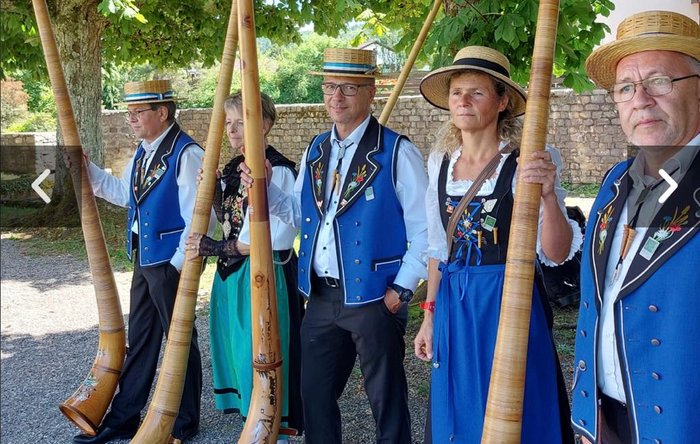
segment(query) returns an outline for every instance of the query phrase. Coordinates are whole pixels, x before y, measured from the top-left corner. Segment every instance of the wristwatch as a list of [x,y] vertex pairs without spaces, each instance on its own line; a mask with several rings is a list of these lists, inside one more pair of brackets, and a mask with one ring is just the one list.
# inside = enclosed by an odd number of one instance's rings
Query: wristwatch
[[408,303],[412,298],[414,294],[412,290],[408,289],[405,288],[397,284],[393,283],[389,286],[391,288],[398,293],[399,296],[399,300],[404,303]]

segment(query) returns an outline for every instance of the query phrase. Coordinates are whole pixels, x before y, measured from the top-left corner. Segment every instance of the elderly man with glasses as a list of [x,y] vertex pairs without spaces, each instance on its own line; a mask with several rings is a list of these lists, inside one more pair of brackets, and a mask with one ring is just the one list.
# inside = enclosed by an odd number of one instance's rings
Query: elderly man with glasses
[[[337,399],[342,394],[358,355],[367,395],[376,422],[376,442],[399,444],[412,443],[406,377],[403,365],[408,302],[420,280],[427,277],[424,253],[427,243],[427,226],[424,199],[427,183],[422,154],[408,139],[381,125],[371,114],[377,72],[374,51],[331,48],[325,50],[323,71],[311,73],[324,76],[322,87],[325,106],[334,124],[331,131],[315,136],[300,161],[300,171],[293,190],[281,190],[273,184],[269,186],[270,212],[301,229],[298,276],[299,290],[309,300],[301,329],[302,355],[302,393],[307,444],[342,444],[341,417]],[[243,173],[242,180],[251,183],[250,176]]]
[[[103,422],[95,436],[77,435],[73,441],[80,444],[99,444],[118,439],[128,439],[134,436],[139,426],[141,410],[145,407],[156,371],[163,335],[168,333],[180,276],[185,257],[185,247],[195,204],[197,174],[202,162],[204,151],[175,121],[176,105],[169,79],[126,83],[124,89],[127,121],[137,137],[141,140],[121,179],[111,175],[92,163],[88,166],[90,179],[95,195],[122,207],[128,207],[126,245],[127,256],[135,262],[131,287],[128,332],[128,351],[119,382],[119,389]],[[170,443],[179,443],[197,433],[199,428],[202,377],[201,360],[197,337],[197,329],[193,329],[182,400]]]
[[700,25],[684,15],[663,11],[651,11],[633,15],[620,23],[616,40],[595,50],[586,62],[587,73],[596,84],[609,90],[618,110],[621,127],[637,156],[612,167],[606,176],[590,214],[582,262],[581,297],[574,366],[572,424],[586,443],[670,443],[693,442],[697,436],[700,417],[695,409],[700,402],[700,387],[697,376],[700,365],[700,303],[697,296],[700,282],[700,155]]

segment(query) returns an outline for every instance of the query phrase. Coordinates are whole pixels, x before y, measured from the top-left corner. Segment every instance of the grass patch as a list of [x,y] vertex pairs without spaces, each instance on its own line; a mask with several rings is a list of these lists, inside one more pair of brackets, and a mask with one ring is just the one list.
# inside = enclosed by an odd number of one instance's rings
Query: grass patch
[[561,308],[553,307],[554,319],[554,326],[553,333],[557,351],[559,355],[561,366],[565,381],[570,382],[573,374],[574,346],[576,335],[578,309],[578,305]]
[[593,183],[574,184],[567,182],[562,182],[562,187],[568,191],[568,195],[572,197],[595,198],[597,196],[599,189],[599,184]]
[[[87,253],[81,227],[61,226],[52,227],[40,226],[32,227],[28,221],[35,220],[44,220],[47,216],[44,212],[52,210],[42,203],[41,206],[16,206],[4,205],[0,206],[0,227],[3,239],[11,239],[19,242],[22,253],[31,256],[46,256],[67,255],[80,259],[87,260]],[[127,272],[133,270],[133,264],[127,257],[125,249],[126,225],[127,210],[109,203],[98,198],[97,203],[106,244],[113,271],[120,272]],[[207,261],[207,265],[200,279],[200,293],[208,298],[216,268],[216,258],[210,257]],[[218,239],[222,237],[221,227],[218,226],[213,238]],[[60,220],[56,222],[60,225]]]
[[[40,221],[51,217],[52,208],[47,206],[35,207],[24,207],[4,205],[0,207],[0,227],[3,233],[3,237],[19,241],[21,250],[25,254],[33,256],[50,255],[68,255],[81,259],[87,259],[82,229],[71,220],[62,221],[54,220],[56,226],[32,226],[34,221]],[[98,200],[98,208],[108,251],[114,271],[127,271],[133,269],[124,249],[126,232],[124,226],[126,219],[126,209]]]
[[0,226],[4,230],[12,227],[13,221],[26,220],[32,218],[42,208],[38,206],[12,206],[2,205],[0,208]]

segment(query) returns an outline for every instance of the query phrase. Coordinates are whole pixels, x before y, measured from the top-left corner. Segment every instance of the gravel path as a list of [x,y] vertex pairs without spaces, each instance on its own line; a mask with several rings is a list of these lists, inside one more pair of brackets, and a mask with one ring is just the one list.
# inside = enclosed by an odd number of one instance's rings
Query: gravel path
[[[57,407],[77,389],[89,370],[97,349],[97,308],[87,262],[68,256],[29,257],[21,253],[20,243],[3,235],[0,245],[1,276],[0,289],[1,313],[0,370],[1,426],[0,442],[6,444],[70,443],[78,430],[65,419]],[[237,415],[223,415],[214,409],[212,393],[206,306],[200,303],[196,325],[199,330],[200,346],[203,355],[204,379],[200,433],[187,443],[195,444],[236,442],[241,429],[241,421]],[[357,367],[341,400],[345,444],[374,443],[374,424]],[[422,442],[429,369],[407,350],[406,366],[409,377],[409,391],[414,443]],[[129,309],[128,298],[131,273],[117,272],[115,276],[126,320]],[[413,337],[410,332],[407,338],[408,346]],[[293,438],[292,442],[303,442],[302,438]]]

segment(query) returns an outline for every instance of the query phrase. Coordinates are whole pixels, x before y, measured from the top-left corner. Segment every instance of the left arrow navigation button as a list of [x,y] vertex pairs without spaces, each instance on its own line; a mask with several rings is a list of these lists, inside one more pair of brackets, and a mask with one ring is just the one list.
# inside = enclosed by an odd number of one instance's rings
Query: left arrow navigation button
[[46,204],[50,203],[52,201],[49,197],[39,185],[49,176],[51,172],[49,169],[45,169],[32,183],[31,186],[32,188]]

